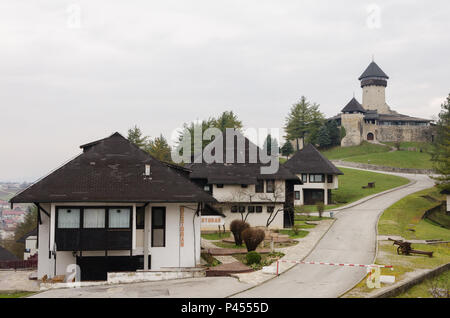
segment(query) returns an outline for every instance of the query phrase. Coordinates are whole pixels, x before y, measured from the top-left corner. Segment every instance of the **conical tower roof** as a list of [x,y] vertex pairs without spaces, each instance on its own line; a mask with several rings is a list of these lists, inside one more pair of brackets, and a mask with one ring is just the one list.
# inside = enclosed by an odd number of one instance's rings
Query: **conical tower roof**
[[363,80],[363,79],[375,77],[380,78],[390,79],[389,78],[385,72],[384,72],[373,60],[359,78],[359,80]]

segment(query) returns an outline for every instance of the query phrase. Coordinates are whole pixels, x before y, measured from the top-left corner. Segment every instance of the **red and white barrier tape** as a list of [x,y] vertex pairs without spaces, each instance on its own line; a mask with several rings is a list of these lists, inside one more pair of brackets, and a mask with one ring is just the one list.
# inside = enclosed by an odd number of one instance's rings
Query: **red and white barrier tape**
[[282,260],[278,260],[277,263],[277,276],[279,273],[279,262],[288,263],[306,264],[321,265],[342,266],[354,267],[375,268],[389,268],[393,269],[393,265],[379,265],[371,264],[373,265],[355,264],[335,263],[326,262],[302,261]]

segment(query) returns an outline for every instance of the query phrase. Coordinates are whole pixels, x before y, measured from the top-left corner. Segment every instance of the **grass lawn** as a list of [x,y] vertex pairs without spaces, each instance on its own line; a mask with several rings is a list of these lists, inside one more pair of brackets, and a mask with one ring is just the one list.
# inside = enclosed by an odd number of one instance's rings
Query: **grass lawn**
[[[378,231],[380,235],[400,235],[407,239],[435,239],[450,240],[450,230],[434,225],[430,222],[422,219],[423,214],[428,210],[440,203],[434,200],[444,199],[436,188],[430,188],[409,195],[386,209],[380,219],[378,226]],[[397,246],[393,246],[391,241],[380,241],[378,244],[378,254],[375,264],[393,265],[394,270],[386,269],[381,269],[382,275],[394,275],[397,281],[404,279],[408,273],[417,269],[431,269],[450,262],[450,243],[434,244],[412,244],[413,249],[433,252],[433,258],[422,255],[398,255],[396,251]],[[348,295],[350,297],[360,297],[367,293],[373,291],[366,286],[366,281],[362,280]],[[410,232],[409,228],[415,230]]]
[[[273,253],[260,254],[261,256],[261,262],[258,264],[252,264],[247,266],[249,266],[255,270],[259,270],[263,268],[261,267],[268,266],[279,259],[284,256],[284,254],[280,252],[275,252]],[[247,265],[246,260],[246,254],[233,254],[233,257],[240,261],[242,263],[246,265]]]
[[223,232],[206,233],[202,233],[201,236],[203,238],[207,240],[219,240],[230,237],[230,232],[226,231],[228,232],[223,233]]
[[[332,200],[337,203],[325,206],[325,210],[328,210],[354,202],[367,196],[388,190],[409,183],[408,179],[401,177],[379,173],[365,171],[347,168],[340,168],[344,175],[339,176],[339,185],[337,190],[332,190]],[[317,212],[317,206],[304,206],[304,212]],[[375,188],[367,189],[361,187],[367,185],[368,182],[375,182]],[[296,212],[301,212],[298,208]]]
[[14,291],[13,291],[0,291],[0,298],[21,298],[29,296],[35,294],[35,292]]
[[434,278],[428,279],[423,282],[419,284],[414,286],[405,292],[397,296],[396,298],[433,298],[433,295],[429,292],[433,285],[434,287],[450,290],[450,271],[447,271]]
[[[431,143],[419,142],[401,142],[400,145],[400,150],[407,150],[412,148],[416,148],[416,152],[417,151],[423,150],[422,151],[428,152],[432,149],[432,145]],[[384,144],[390,145],[388,146],[394,147],[396,146],[394,142],[387,142]]]
[[298,215],[296,215],[295,218],[296,224],[297,222],[306,221],[318,221],[326,219],[331,219],[328,217],[322,217],[322,218],[318,216],[299,215]]
[[357,146],[345,147],[340,147],[340,146],[325,150],[320,152],[324,155],[330,160],[335,159],[344,159],[350,157],[369,154],[378,153],[385,153],[390,151],[390,147],[386,146],[369,143],[364,141],[361,145]]
[[444,196],[440,194],[438,188],[430,188],[412,194],[397,202],[386,210],[381,217],[379,223],[379,234],[384,235],[399,235],[407,239],[435,239],[450,240],[450,230],[433,224],[432,222],[422,219],[423,214],[428,210],[440,204],[440,202],[432,200],[433,197],[436,200],[444,200]]
[[299,230],[297,234],[292,230],[280,230],[279,233],[282,234],[289,235],[289,238],[293,239],[302,238],[308,235],[310,233],[307,231],[303,230]]
[[428,169],[432,169],[433,165],[431,161],[431,155],[425,152],[409,151],[393,151],[395,152],[379,153],[375,153],[357,156],[353,156],[349,158],[345,158],[345,161],[355,162],[362,163],[393,167],[405,168]]

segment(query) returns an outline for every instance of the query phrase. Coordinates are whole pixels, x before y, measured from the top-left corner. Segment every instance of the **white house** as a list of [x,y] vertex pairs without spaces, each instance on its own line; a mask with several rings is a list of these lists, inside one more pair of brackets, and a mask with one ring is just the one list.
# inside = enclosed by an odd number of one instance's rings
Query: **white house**
[[25,245],[24,254],[24,260],[28,260],[31,257],[37,254],[37,238],[38,240],[37,233],[37,226],[36,228],[22,236],[22,237],[15,242],[19,243],[23,243]]
[[81,267],[81,280],[106,280],[108,272],[134,271],[151,269],[196,267],[200,260],[200,225],[201,213],[206,203],[213,203],[217,201],[187,178],[182,168],[164,164],[143,151],[116,132],[110,137],[81,146],[83,153],[18,194],[9,201],[13,203],[34,203],[38,208],[38,278],[65,274],[69,265],[76,264]]
[[332,194],[331,189],[338,189],[338,176],[343,174],[338,168],[325,157],[311,144],[307,144],[304,148],[296,152],[283,166],[288,169],[302,180],[302,184],[296,184],[294,187],[294,205],[313,205],[320,202],[326,205],[332,202]]
[[[244,142],[243,157],[243,163],[237,163],[237,143],[235,139],[233,148],[227,147],[226,136],[221,140],[213,141],[211,148],[217,148],[222,147],[223,161],[219,162],[206,163],[203,159],[202,163],[194,163],[187,166],[191,171],[189,177],[219,202],[212,206],[225,216],[224,224],[227,229],[234,219],[244,219],[252,226],[266,226],[268,223],[270,228],[279,229],[285,227],[291,227],[293,223],[293,196],[294,184],[301,183],[298,177],[281,165],[276,173],[266,174],[261,173],[261,167],[266,166],[258,157],[254,163],[249,160],[249,148],[254,147],[258,152],[259,148],[246,138],[240,135]],[[234,163],[226,163],[227,152],[233,152]],[[209,226],[205,224],[201,230],[217,230],[217,226]]]

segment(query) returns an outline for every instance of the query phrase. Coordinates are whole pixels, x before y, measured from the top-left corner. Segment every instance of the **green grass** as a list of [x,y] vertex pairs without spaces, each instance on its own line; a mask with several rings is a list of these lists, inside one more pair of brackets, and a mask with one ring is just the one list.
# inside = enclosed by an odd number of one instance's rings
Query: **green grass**
[[379,153],[375,153],[345,158],[345,162],[346,161],[369,164],[392,167],[404,168],[427,169],[432,169],[433,165],[431,161],[431,155],[425,152],[409,151],[393,151],[395,152]]
[[31,296],[31,295],[35,294],[35,292],[17,291],[0,291],[0,298],[21,298]]
[[380,218],[379,225],[379,234],[384,235],[399,235],[407,239],[435,239],[450,240],[450,230],[435,225],[431,222],[422,218],[426,211],[435,207],[441,203],[425,198],[428,196],[438,200],[444,200],[444,196],[440,194],[438,188],[434,188],[427,189],[411,194],[397,202],[387,209]]
[[[336,203],[325,206],[325,210],[333,209],[356,201],[364,197],[388,190],[409,183],[408,179],[401,177],[379,173],[347,168],[340,168],[344,175],[339,176],[339,182],[338,189],[332,191],[332,200]],[[304,212],[317,212],[317,207],[315,206],[304,206]],[[368,182],[375,182],[375,188],[367,189],[361,187],[367,185]],[[300,212],[298,207],[296,212]]]
[[216,232],[212,233],[203,233],[202,232],[201,237],[207,240],[222,240],[222,239],[230,237],[230,232],[224,232],[226,233],[220,232],[222,233]]
[[[432,146],[432,144],[431,143],[419,142],[401,142],[400,145],[400,150],[406,150],[414,148],[416,148],[416,151],[420,151],[421,150],[427,152],[431,150]],[[384,143],[392,147],[396,147],[395,143],[393,142],[388,142]]]
[[308,235],[309,233],[308,231],[300,230],[299,230],[297,234],[292,230],[280,230],[279,232],[280,234],[289,235],[289,238],[293,239],[302,238]]
[[326,219],[331,219],[328,217],[322,217],[322,218],[318,216],[299,215],[296,215],[295,218],[296,223],[302,221],[320,221]]
[[340,147],[340,146],[325,150],[320,152],[324,155],[329,159],[345,159],[351,157],[370,154],[375,153],[385,153],[389,151],[390,147],[386,146],[369,143],[364,141],[361,145],[357,146],[345,147]]
[[403,293],[395,297],[397,298],[431,298],[433,297],[429,290],[433,286],[440,288],[450,290],[450,271],[446,271],[438,276],[430,279],[428,279],[423,282],[419,284],[414,286]]

